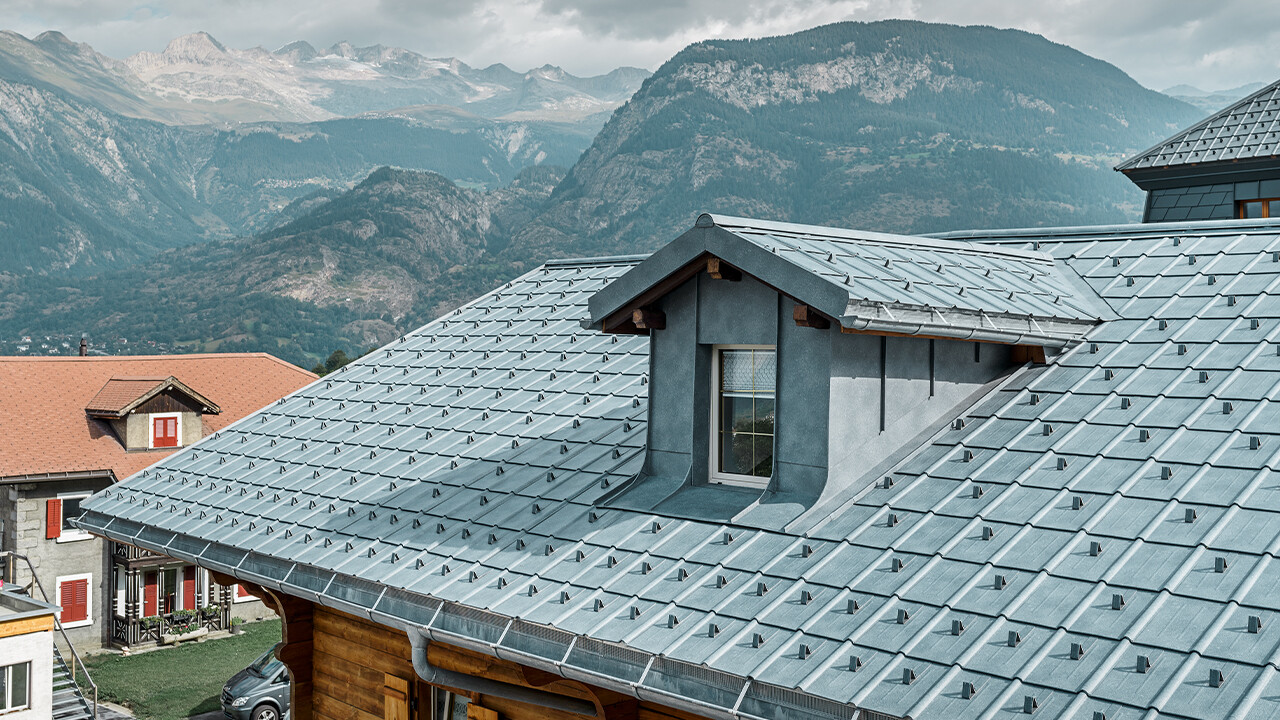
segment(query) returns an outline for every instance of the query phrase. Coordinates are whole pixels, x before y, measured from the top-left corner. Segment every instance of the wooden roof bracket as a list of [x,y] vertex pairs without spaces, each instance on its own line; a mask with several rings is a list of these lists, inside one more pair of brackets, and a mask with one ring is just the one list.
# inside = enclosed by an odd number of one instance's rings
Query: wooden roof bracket
[[736,282],[742,280],[742,272],[736,268],[716,257],[708,257],[706,264],[707,273],[714,279],[721,280],[726,280]]
[[821,313],[810,305],[797,303],[794,307],[793,312],[793,319],[796,325],[800,327],[805,327],[825,330],[831,328],[831,319]]

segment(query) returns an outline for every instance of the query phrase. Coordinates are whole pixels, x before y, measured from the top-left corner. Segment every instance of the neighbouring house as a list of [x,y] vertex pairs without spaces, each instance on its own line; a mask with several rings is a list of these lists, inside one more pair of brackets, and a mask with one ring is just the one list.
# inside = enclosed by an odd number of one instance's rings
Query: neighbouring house
[[[83,499],[309,383],[315,375],[265,354],[171,356],[0,357],[0,507],[0,549],[26,556],[60,610],[60,622],[70,641],[81,650],[150,644],[183,629],[227,630],[233,616],[256,618],[267,611],[241,588],[219,586],[195,565],[91,536],[71,525]],[[23,564],[5,563],[0,572],[8,582],[29,586],[33,579]]]
[[1280,217],[1280,103],[1280,84],[1278,80],[1116,167],[1148,194],[1143,217],[1146,222],[1193,221],[1216,219]]
[[223,583],[241,582],[284,618],[284,642],[278,653],[292,674],[294,718],[544,719],[953,719],[1022,716],[1108,720],[1280,718],[1280,482],[1280,219],[997,231],[914,237],[703,215],[689,231],[649,257],[551,261],[84,502],[79,529],[206,568]]

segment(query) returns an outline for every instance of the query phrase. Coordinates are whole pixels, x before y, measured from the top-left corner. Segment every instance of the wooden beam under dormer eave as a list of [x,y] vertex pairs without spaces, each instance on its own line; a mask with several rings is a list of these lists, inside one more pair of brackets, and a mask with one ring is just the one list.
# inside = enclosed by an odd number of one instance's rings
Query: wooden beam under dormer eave
[[796,325],[800,327],[805,327],[825,330],[831,328],[831,320],[811,306],[806,304],[795,304],[793,311],[793,319]]
[[716,257],[709,257],[706,262],[706,268],[708,273],[713,279],[722,280],[726,280],[736,282],[742,280],[742,272],[736,268]]
[[666,319],[664,311],[640,308],[634,310],[632,314],[632,324],[637,328],[643,330],[662,330],[666,328]]

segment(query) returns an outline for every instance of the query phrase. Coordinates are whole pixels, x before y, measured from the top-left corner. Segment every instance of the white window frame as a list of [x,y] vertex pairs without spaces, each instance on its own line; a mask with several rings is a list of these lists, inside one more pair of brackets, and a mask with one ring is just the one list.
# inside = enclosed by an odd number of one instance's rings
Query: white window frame
[[94,624],[94,608],[93,598],[94,588],[92,572],[72,575],[61,576],[55,577],[55,603],[61,607],[62,603],[61,596],[62,587],[64,583],[83,579],[87,581],[86,594],[86,616],[85,620],[66,623],[61,623],[61,610],[59,610],[59,622],[64,629],[90,626]]
[[[154,413],[148,414],[148,449],[170,450],[183,447],[183,424],[182,413],[178,412],[171,413]],[[155,445],[155,437],[154,433],[155,425],[155,420],[163,418],[176,418],[177,445],[173,448],[166,447],[158,449]]]
[[23,705],[6,706],[11,698],[7,697],[0,698],[0,715],[8,714],[30,709],[32,697],[32,678],[33,664],[32,660],[28,660],[0,666],[0,687],[4,688],[7,693],[11,693],[13,688],[12,677],[12,668],[25,665],[27,677],[26,684],[26,701]]
[[235,583],[232,587],[231,595],[233,604],[256,601],[259,599],[255,596],[246,592],[246,596],[240,598],[239,591],[242,585],[239,583]]
[[93,539],[92,534],[77,528],[65,529],[65,522],[66,517],[65,506],[62,502],[67,499],[85,499],[91,496],[92,492],[84,491],[60,493],[56,497],[60,501],[59,510],[60,535],[54,541],[58,543],[75,542]]
[[[764,478],[750,475],[723,472],[718,470],[720,448],[719,444],[720,402],[720,353],[724,350],[772,350],[777,357],[778,349],[777,345],[741,344],[712,345],[710,398],[711,402],[710,423],[710,451],[708,455],[708,478],[711,483],[760,489],[767,488],[773,477]],[[774,469],[776,473],[776,438],[777,428],[775,423],[774,441],[775,459]],[[776,409],[777,393],[775,380],[775,391],[774,396]]]

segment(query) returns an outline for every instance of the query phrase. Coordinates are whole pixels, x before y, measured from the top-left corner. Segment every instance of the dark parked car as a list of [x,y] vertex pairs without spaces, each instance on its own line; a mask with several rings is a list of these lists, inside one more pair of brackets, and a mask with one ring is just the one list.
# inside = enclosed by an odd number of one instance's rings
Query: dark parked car
[[288,670],[275,656],[276,647],[273,647],[247,667],[231,677],[222,690],[221,699],[224,716],[229,720],[280,720],[288,718],[291,686]]

